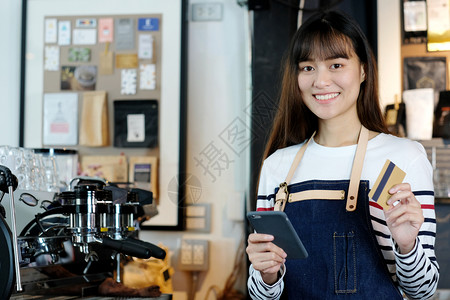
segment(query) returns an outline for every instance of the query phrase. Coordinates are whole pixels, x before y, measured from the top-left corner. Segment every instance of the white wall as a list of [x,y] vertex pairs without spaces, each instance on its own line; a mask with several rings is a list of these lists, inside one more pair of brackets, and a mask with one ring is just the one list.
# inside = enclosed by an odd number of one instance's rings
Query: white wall
[[0,97],[0,145],[9,145],[18,146],[19,140],[19,110],[20,102],[19,97],[20,75],[20,47],[21,25],[21,0],[2,0],[0,4],[0,88],[1,92]]
[[401,5],[399,0],[377,0],[378,9],[378,55],[379,83],[381,103],[382,109],[388,104],[394,103],[395,95],[401,96],[401,29],[400,18],[401,14],[400,9]]
[[[179,246],[182,238],[205,239],[210,241],[210,270],[199,274],[199,287],[196,299],[205,299],[207,289],[214,285],[222,289],[234,265],[235,251],[244,233],[243,222],[230,220],[236,217],[243,217],[243,200],[248,184],[248,148],[240,156],[230,150],[218,136],[237,118],[244,121],[249,121],[244,109],[250,104],[247,96],[250,84],[247,78],[249,67],[247,59],[247,22],[248,13],[246,7],[239,7],[234,0],[217,1],[191,0],[190,3],[221,2],[224,8],[223,20],[215,22],[197,22],[189,21],[188,96],[187,159],[187,172],[198,178],[201,184],[201,196],[197,203],[212,203],[211,232],[206,234],[192,234],[185,232],[165,233],[141,232],[141,237],[152,242],[161,241],[176,250]],[[215,182],[194,160],[201,157],[201,153],[211,142],[233,161],[220,176],[216,174]],[[178,271],[174,277],[176,290],[187,289],[190,283],[190,276],[188,272]],[[245,268],[237,285],[243,292],[246,288]],[[185,293],[175,293],[175,299],[184,299]],[[174,253],[174,260],[178,261],[178,253]]]

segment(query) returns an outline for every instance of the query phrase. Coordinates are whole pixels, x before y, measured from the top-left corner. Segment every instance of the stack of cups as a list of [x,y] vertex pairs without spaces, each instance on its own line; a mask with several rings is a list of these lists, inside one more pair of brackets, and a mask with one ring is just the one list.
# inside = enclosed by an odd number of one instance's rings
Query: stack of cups
[[44,156],[43,154],[37,153],[32,149],[7,146],[0,146],[0,164],[8,167],[11,171],[18,179],[18,188],[23,190],[38,191],[59,192],[59,180],[57,164],[54,156]]

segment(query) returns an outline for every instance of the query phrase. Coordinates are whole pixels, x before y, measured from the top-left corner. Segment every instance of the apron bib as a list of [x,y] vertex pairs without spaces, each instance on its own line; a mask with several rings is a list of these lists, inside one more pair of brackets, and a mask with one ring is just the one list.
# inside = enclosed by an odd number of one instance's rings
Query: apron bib
[[284,295],[291,299],[367,299],[388,300],[403,299],[391,279],[375,238],[370,219],[369,202],[368,194],[369,190],[369,181],[360,181],[364,158],[368,141],[369,131],[362,126],[354,160],[350,180],[314,180],[288,185],[311,139],[301,147],[294,160],[285,182],[281,184],[276,196],[276,202],[274,210],[284,210],[297,232],[309,254],[308,258],[300,260],[286,260],[286,267]]

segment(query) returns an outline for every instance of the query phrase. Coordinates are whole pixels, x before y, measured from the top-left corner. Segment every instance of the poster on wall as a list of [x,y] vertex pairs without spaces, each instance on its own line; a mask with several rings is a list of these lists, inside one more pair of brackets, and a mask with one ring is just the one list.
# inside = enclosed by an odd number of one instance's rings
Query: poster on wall
[[153,148],[158,146],[158,102],[155,100],[116,100],[114,103],[114,146],[119,147],[140,147]]
[[[72,101],[61,102],[62,107],[75,118],[69,122],[53,123],[53,129],[57,128],[64,138],[59,140],[61,146],[74,145],[81,157],[87,155],[119,154],[124,151],[125,156],[152,156],[158,159],[158,182],[162,190],[158,202],[158,214],[142,224],[142,229],[155,229],[180,230],[183,225],[184,186],[167,192],[169,182],[184,182],[185,150],[185,123],[186,45],[186,34],[187,0],[134,0],[132,6],[121,0],[25,0],[24,13],[27,17],[23,21],[23,53],[28,55],[22,57],[23,68],[22,81],[24,92],[21,96],[22,108],[21,118],[25,147],[39,148],[54,144],[52,138],[57,132],[50,130],[48,114],[56,114],[53,110],[58,108],[58,104],[44,105],[44,95],[60,94],[76,96],[80,103],[72,108],[66,108]],[[147,98],[156,101],[156,110],[149,110],[150,114],[141,111],[121,114],[127,131],[119,134],[126,144],[118,147],[111,144],[94,148],[93,144],[79,143],[80,122],[76,117],[80,114],[81,102],[85,94],[105,91],[107,96],[109,135],[114,138],[114,120],[113,101],[119,99],[131,102]],[[155,172],[156,165],[140,164],[133,174],[141,180],[148,174]],[[72,134],[72,123],[76,124],[77,133]],[[43,110],[47,106],[47,115],[36,113]]]
[[403,86],[404,90],[428,88],[432,88],[434,91],[434,105],[436,106],[438,102],[439,92],[446,89],[446,69],[447,71],[446,62],[446,57],[405,57],[403,65],[404,68],[403,73]]
[[407,44],[412,43],[422,43],[426,41],[427,31],[427,14],[426,1],[403,1],[403,43]]
[[428,27],[427,36],[428,40],[427,45],[427,51],[446,51],[450,50],[450,19],[449,0],[427,0],[428,22]]
[[77,145],[78,137],[78,93],[46,93],[44,96],[44,106],[43,110],[44,114],[43,118],[44,122],[43,127],[43,143],[47,145]]

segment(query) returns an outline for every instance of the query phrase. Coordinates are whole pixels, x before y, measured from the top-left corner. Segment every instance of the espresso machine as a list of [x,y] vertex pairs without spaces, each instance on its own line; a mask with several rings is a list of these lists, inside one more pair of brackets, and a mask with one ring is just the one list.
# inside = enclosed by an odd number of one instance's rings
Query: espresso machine
[[[20,299],[33,299],[37,295],[65,295],[73,297],[97,296],[98,287],[106,279],[112,277],[117,283],[121,283],[121,260],[131,256],[139,258],[148,258],[152,257],[163,259],[166,254],[164,250],[150,243],[137,239],[140,220],[146,220],[150,213],[154,214],[151,192],[129,188],[120,188],[99,178],[81,177],[73,179],[67,191],[43,194],[17,190],[17,179],[8,168],[0,165],[0,254],[0,299],[8,299],[20,295]],[[10,202],[1,201],[7,193]],[[15,201],[14,196],[20,195]]]

